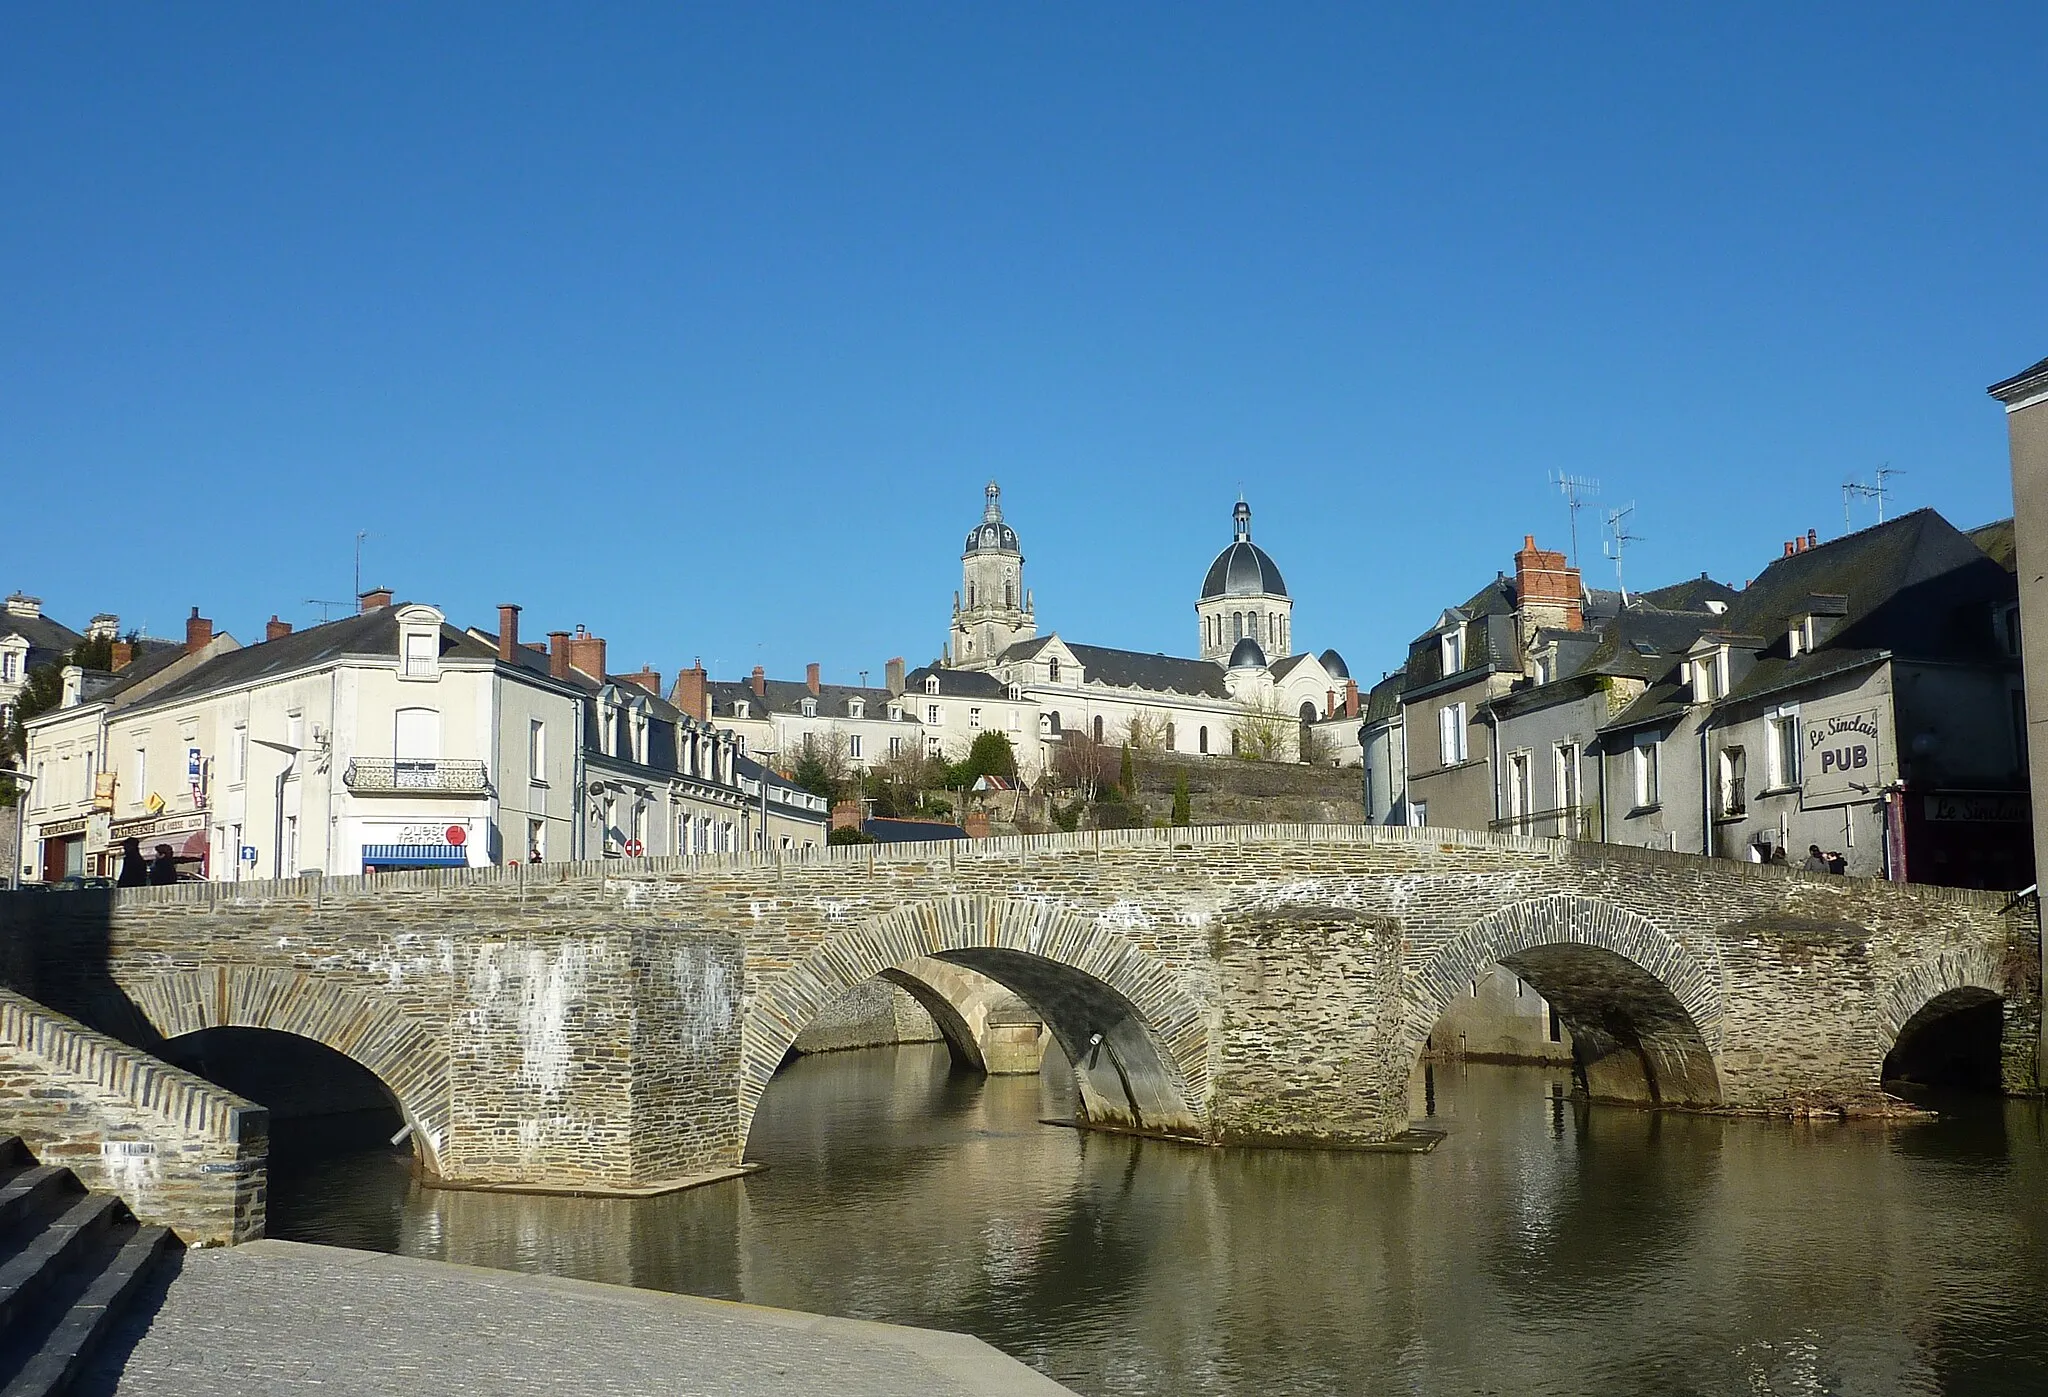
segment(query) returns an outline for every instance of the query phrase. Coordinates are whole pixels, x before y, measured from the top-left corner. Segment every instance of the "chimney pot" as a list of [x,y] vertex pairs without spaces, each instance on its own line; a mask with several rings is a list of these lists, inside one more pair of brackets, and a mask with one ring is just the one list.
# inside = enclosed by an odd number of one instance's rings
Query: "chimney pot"
[[620,676],[625,682],[637,685],[656,697],[660,697],[660,673],[644,663],[640,670],[631,674]]
[[678,709],[701,722],[709,720],[707,674],[699,658],[690,668],[682,670],[679,674],[673,701]]
[[1806,546],[1809,548],[1816,547],[1818,542],[1816,529],[1811,528],[1807,531],[1806,538]]
[[393,594],[389,588],[374,588],[359,594],[359,614],[387,608],[392,604]]
[[186,654],[197,654],[209,644],[213,637],[212,621],[208,618],[200,616],[198,607],[194,606],[186,623]]
[[568,641],[569,660],[571,667],[588,677],[601,683],[606,679],[606,643],[604,639],[593,634],[583,625],[578,625],[575,633]]
[[765,698],[766,686],[765,671],[762,666],[758,665],[754,667],[750,679],[750,687],[757,698]]
[[905,660],[901,657],[892,657],[885,664],[885,686],[892,695],[900,695],[905,689]]
[[809,692],[815,697],[820,693],[820,665],[814,661],[806,666],[806,682]]
[[1356,718],[1359,714],[1359,690],[1356,681],[1347,679],[1345,691],[1344,708],[1347,717]]
[[117,673],[133,661],[133,644],[127,640],[117,638],[111,644],[111,656],[110,663],[112,671]]
[[278,615],[274,613],[265,626],[265,642],[272,642],[293,634],[293,627],[290,623],[282,621]]
[[1784,542],[1783,551],[1783,555],[1788,557],[1793,555],[1796,551],[1796,545],[1794,541],[1789,540]]
[[509,664],[514,663],[518,653],[519,641],[518,627],[521,608],[518,604],[499,604],[498,609],[499,616],[498,653],[500,661]]
[[549,647],[549,671],[552,678],[559,680],[567,680],[570,675],[570,634],[565,631],[553,631],[548,633]]

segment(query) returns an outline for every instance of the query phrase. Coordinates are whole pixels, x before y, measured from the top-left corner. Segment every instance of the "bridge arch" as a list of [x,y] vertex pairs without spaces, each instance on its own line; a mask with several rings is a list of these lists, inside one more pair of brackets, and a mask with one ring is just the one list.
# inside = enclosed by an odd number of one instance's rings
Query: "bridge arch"
[[[1208,1095],[1208,1032],[1203,1010],[1162,963],[1117,932],[1049,900],[957,895],[906,906],[829,937],[800,962],[761,985],[743,1025],[740,1085],[741,1139],[745,1139],[765,1088],[797,1035],[823,1008],[853,985],[927,957],[970,968],[1008,988],[1038,1013],[1074,1066],[1076,1081],[1088,1119],[1193,1135],[1201,1133],[1197,1111]],[[914,971],[889,976],[909,988]]]
[[1722,989],[1719,969],[1643,916],[1600,899],[1560,893],[1501,907],[1437,948],[1410,981],[1404,1064],[1414,1063],[1435,1024],[1459,992],[1495,963],[1512,971],[1548,999],[1571,1034],[1592,1095],[1652,1103],[1709,1105],[1721,1102],[1721,1086],[1713,1055],[1722,1034]]
[[232,966],[183,972],[140,980],[123,986],[133,1003],[155,1031],[168,1040],[214,1028],[266,1029],[308,1039],[345,1056],[373,1074],[387,1089],[413,1134],[428,1172],[440,1174],[440,1152],[448,1137],[451,1104],[448,1052],[426,1024],[399,1008],[331,979],[290,970]]
[[1902,966],[1880,993],[1877,1016],[1880,1084],[1903,1081],[1923,1086],[1996,1092],[2002,1086],[2002,1062],[2010,989],[1997,956],[1984,944],[1951,946]]

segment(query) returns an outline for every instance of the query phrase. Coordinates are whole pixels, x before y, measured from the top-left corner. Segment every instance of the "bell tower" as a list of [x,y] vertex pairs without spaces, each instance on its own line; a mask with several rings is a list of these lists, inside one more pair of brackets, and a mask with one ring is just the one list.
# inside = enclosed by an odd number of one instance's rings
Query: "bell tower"
[[1022,581],[1023,558],[1014,529],[1003,521],[998,483],[991,481],[986,487],[983,520],[968,533],[963,554],[963,586],[954,599],[949,655],[951,664],[962,669],[986,670],[1010,644],[1036,636],[1032,600]]

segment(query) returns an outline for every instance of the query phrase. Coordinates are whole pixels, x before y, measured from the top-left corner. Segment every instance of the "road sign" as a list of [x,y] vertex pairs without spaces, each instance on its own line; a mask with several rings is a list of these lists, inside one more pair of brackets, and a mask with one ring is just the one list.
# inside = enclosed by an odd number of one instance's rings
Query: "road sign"
[[641,857],[644,852],[642,841],[638,839],[630,839],[625,842],[624,851],[628,857]]
[[257,861],[258,854],[255,846],[243,845],[240,849],[241,862],[253,864]]

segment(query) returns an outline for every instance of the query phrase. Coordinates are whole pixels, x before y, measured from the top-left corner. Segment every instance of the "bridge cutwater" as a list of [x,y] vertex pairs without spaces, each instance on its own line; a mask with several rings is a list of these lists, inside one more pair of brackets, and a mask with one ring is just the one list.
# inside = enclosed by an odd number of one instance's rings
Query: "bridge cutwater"
[[937,961],[982,973],[1032,1005],[1073,1065],[1084,1120],[1217,1145],[1347,1146],[1383,1143],[1409,1126],[1409,1075],[1438,1016],[1489,964],[1504,964],[1546,997],[1570,1032],[1595,1099],[1770,1112],[1853,1111],[1879,1107],[1883,1059],[1917,1016],[2001,1001],[2007,1086],[2031,1087],[2039,1023],[2037,924],[2004,895],[1862,880],[1669,853],[1487,834],[1354,826],[1257,826],[1093,833],[827,850],[808,858],[732,855],[15,896],[0,899],[6,984],[34,1001],[144,1051],[207,1027],[264,1028],[314,1039],[367,1067],[399,1103],[426,1175],[446,1185],[640,1193],[702,1180],[740,1167],[756,1106],[799,1031],[848,987],[881,974],[913,989],[968,1060],[975,1047]]

